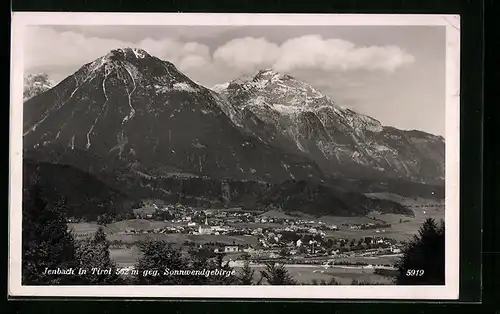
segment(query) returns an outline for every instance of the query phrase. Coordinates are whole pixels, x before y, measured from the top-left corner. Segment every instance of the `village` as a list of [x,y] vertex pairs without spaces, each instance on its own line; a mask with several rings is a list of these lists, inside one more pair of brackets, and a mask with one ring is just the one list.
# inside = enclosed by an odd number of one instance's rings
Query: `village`
[[[118,235],[154,235],[167,237],[177,235],[200,239],[211,239],[204,241],[185,240],[181,244],[186,248],[192,248],[208,250],[217,253],[224,253],[229,260],[233,262],[241,261],[245,257],[256,263],[273,260],[294,264],[323,264],[327,263],[341,265],[372,265],[367,262],[356,260],[361,260],[383,256],[392,256],[401,253],[402,244],[394,240],[383,236],[361,237],[356,239],[337,236],[336,232],[343,228],[350,229],[366,229],[387,228],[391,225],[377,222],[361,224],[344,224],[340,226],[333,224],[327,224],[320,221],[293,217],[281,218],[262,216],[262,211],[244,211],[238,208],[224,209],[209,209],[195,208],[179,204],[173,205],[158,206],[153,204],[148,211],[137,211],[134,218],[139,219],[166,223],[163,227],[145,229],[135,228],[128,228],[118,231]],[[377,263],[373,266],[392,267],[391,263],[383,260]],[[240,241],[229,241],[234,238],[244,240]],[[375,231],[383,233],[385,229],[378,229]]]

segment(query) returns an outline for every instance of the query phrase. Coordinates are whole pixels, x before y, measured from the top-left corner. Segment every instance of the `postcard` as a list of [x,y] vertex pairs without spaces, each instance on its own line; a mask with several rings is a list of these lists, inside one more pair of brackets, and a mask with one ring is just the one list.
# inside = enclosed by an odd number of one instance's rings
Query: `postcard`
[[9,238],[9,296],[240,299],[457,299],[459,282],[459,129],[460,17],[451,15],[227,14],[197,13],[56,13],[14,12],[12,16]]

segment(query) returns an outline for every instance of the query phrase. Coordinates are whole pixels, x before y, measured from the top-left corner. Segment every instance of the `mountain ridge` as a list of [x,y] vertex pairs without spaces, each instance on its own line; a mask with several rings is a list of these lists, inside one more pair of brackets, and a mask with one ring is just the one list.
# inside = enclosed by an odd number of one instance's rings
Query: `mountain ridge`
[[271,69],[262,69],[253,76],[248,76],[217,85],[215,89],[232,105],[235,111],[230,117],[249,132],[258,135],[267,132],[272,139],[277,138],[272,144],[296,153],[305,152],[325,171],[341,175],[340,169],[347,172],[348,176],[366,173],[365,177],[393,177],[408,178],[417,182],[442,182],[444,178],[444,137],[417,130],[400,130],[394,127],[382,125],[378,120],[339,105],[329,97],[306,83],[299,81],[291,75],[280,73]]
[[316,165],[305,157],[285,153],[258,138],[251,137],[241,131],[224,112],[225,105],[216,93],[195,83],[175,68],[173,64],[129,48],[115,50],[85,65],[53,88],[25,102],[24,146],[27,150],[43,146],[66,146],[74,150],[90,151],[102,157],[123,159],[132,167],[140,168],[143,172],[154,175],[173,171],[198,173],[218,177],[231,177],[258,180],[282,180],[286,178],[302,178],[321,179],[322,175]]

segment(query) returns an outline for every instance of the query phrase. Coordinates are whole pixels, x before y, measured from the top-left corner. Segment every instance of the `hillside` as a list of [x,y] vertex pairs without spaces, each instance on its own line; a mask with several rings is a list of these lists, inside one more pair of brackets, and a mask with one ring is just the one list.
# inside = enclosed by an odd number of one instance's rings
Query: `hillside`
[[23,182],[24,188],[28,188],[32,181],[32,178],[37,177],[39,183],[43,188],[43,195],[50,204],[58,201],[64,198],[67,217],[82,218],[89,220],[94,220],[100,215],[106,213],[114,216],[119,213],[131,213],[133,206],[137,204],[137,200],[132,199],[124,194],[112,189],[102,182],[94,177],[71,166],[39,162],[34,161],[26,158],[23,163]]

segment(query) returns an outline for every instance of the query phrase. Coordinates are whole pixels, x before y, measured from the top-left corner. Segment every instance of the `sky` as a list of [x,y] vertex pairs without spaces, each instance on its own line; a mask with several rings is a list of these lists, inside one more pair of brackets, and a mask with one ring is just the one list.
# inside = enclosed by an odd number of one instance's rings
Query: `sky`
[[45,25],[41,26],[29,26],[26,31],[24,58],[24,70],[25,74],[46,73],[56,82],[72,74],[86,63],[90,62],[116,48],[133,47],[142,48],[158,58],[172,62],[180,70],[194,81],[207,87],[227,82],[244,75],[255,74],[259,69],[269,68],[291,75],[331,97],[337,104],[377,119],[384,125],[392,126],[405,130],[420,130],[444,137],[445,126],[445,26],[147,26]]

